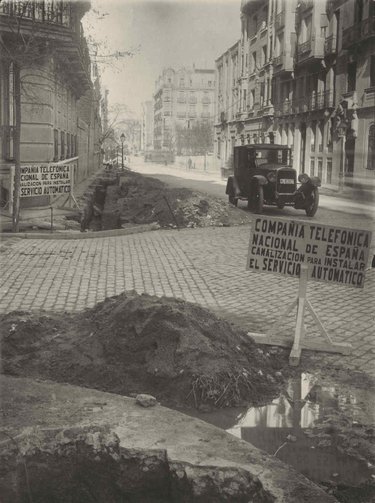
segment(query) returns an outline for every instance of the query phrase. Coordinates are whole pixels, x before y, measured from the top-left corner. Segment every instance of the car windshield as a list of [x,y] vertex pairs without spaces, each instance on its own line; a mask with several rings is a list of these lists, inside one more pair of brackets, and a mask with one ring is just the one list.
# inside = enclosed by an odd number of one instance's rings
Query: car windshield
[[255,161],[256,166],[258,167],[264,164],[269,164],[290,165],[290,153],[289,149],[260,149],[258,150],[250,150],[248,153],[249,161]]

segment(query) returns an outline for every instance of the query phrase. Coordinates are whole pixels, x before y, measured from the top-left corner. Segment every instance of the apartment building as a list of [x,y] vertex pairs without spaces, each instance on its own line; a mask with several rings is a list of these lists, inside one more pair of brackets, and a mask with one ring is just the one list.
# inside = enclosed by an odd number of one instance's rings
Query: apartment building
[[143,151],[152,150],[153,148],[154,118],[153,102],[150,100],[142,103],[142,109],[141,132],[141,150]]
[[214,111],[215,85],[215,70],[207,69],[201,69],[193,67],[192,69],[186,68],[181,68],[177,70],[170,68],[165,68],[155,84],[154,103],[154,149],[159,150],[176,150],[176,130],[188,128],[196,121],[213,121]]
[[[21,167],[53,163],[68,164],[73,167],[73,183],[79,182],[100,166],[101,156],[100,139],[101,129],[99,76],[91,74],[91,64],[87,44],[82,30],[81,19],[90,7],[90,2],[58,1],[19,2],[14,0],[3,0],[0,4],[0,33],[2,40],[0,47],[0,168],[1,205],[11,210],[13,193],[13,176],[15,160],[16,99],[20,99],[21,109],[19,122],[21,126],[20,147]],[[48,204],[54,199],[53,195],[33,195],[29,197],[21,197],[21,207],[38,206]],[[20,82],[20,96],[16,96],[17,78]]]
[[[270,0],[265,3],[255,0],[243,0],[241,8],[242,33],[240,41],[216,61],[217,81],[216,135],[215,152],[219,166],[226,166],[233,145],[258,141],[285,144],[292,148],[294,166],[297,171],[319,176],[325,186],[335,189],[373,181],[375,172],[374,152],[375,148],[375,12],[373,0]],[[221,100],[222,95],[237,96],[237,100],[229,105]],[[222,79],[221,73],[237,71],[232,79]],[[235,51],[238,64],[235,70],[230,61]],[[234,109],[229,114],[229,106]],[[223,144],[231,146],[223,149]]]

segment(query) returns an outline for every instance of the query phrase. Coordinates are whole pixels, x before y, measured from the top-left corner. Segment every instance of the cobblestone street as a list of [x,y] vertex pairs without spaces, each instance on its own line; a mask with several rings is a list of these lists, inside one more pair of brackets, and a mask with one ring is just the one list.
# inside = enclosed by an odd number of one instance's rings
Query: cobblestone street
[[[264,332],[297,294],[298,280],[282,276],[245,271],[250,228],[243,226],[229,228],[187,229],[179,231],[155,231],[123,236],[65,240],[31,239],[12,239],[2,245],[0,256],[1,280],[0,311],[27,310],[79,311],[126,290],[176,297],[199,304],[251,331]],[[335,355],[325,356],[332,364],[339,363],[375,376],[373,361],[375,351],[373,332],[374,269],[368,269],[364,289],[358,289],[313,282],[309,283],[308,296],[332,338],[338,342],[351,342],[353,350],[350,356]],[[293,337],[294,312],[278,333],[289,338]],[[307,336],[316,336],[316,331],[311,319],[306,318]]]

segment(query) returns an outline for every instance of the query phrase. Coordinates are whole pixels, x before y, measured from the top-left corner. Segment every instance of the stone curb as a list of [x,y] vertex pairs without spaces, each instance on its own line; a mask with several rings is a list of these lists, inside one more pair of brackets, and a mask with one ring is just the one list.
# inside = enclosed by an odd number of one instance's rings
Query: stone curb
[[74,233],[70,232],[50,233],[32,233],[28,232],[14,233],[5,232],[0,234],[0,241],[2,236],[3,237],[27,239],[47,239],[56,240],[63,239],[67,240],[76,239],[91,239],[103,237],[113,237],[146,232],[161,229],[152,224],[148,224],[146,225],[140,225],[133,227],[122,229],[116,229],[103,231],[89,232],[80,232]]

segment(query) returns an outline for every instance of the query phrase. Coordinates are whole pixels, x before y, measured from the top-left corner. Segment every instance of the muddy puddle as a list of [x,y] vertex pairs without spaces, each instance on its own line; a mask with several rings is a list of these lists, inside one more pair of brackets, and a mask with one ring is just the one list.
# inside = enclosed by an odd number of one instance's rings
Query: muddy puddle
[[315,376],[303,372],[301,375],[291,379],[285,392],[266,406],[216,411],[211,413],[193,414],[201,419],[225,430],[229,433],[248,442],[287,463],[311,480],[323,486],[341,502],[360,503],[371,503],[375,501],[375,468],[369,444],[373,438],[373,429],[362,425],[363,408],[361,404],[366,397],[347,392],[334,385],[321,385]]

